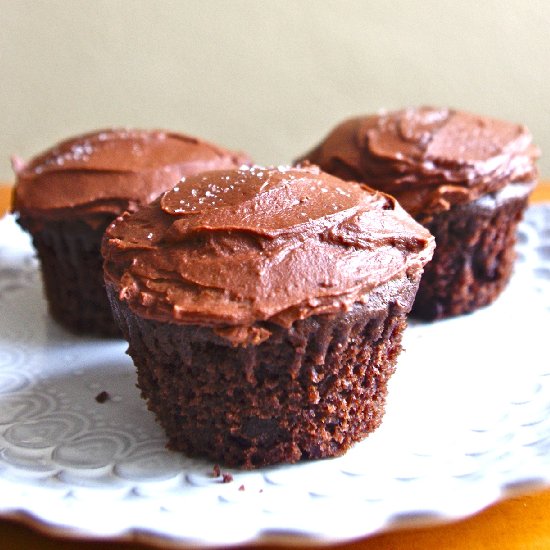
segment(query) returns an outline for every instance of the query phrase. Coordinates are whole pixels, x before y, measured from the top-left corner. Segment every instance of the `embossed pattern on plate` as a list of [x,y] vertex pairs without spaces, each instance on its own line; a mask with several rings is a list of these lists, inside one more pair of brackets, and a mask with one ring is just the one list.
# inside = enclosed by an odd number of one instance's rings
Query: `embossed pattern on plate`
[[[550,485],[550,365],[548,335],[550,324],[550,205],[531,206],[519,230],[518,261],[511,284],[495,304],[472,315],[432,324],[411,322],[404,339],[404,350],[391,383],[386,415],[381,428],[341,458],[246,472],[221,469],[234,477],[227,483],[213,473],[213,464],[166,450],[163,433],[139,396],[132,363],[125,353],[125,342],[79,338],[65,332],[49,319],[41,291],[39,270],[30,245],[10,216],[0,222],[0,513],[25,512],[43,524],[68,529],[82,536],[123,536],[129,533],[146,534],[149,541],[213,546],[262,540],[266,536],[280,536],[303,543],[341,541],[402,525],[427,521],[446,521],[474,513],[513,490]],[[103,404],[94,399],[103,390],[110,394]]]

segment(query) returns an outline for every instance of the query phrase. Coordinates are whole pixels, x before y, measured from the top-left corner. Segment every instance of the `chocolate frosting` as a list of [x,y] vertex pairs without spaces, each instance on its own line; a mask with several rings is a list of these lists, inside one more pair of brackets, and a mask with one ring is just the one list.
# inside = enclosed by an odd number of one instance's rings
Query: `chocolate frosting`
[[85,134],[62,142],[25,164],[16,158],[13,163],[17,177],[13,209],[22,213],[48,218],[89,215],[97,213],[109,213],[113,218],[126,209],[135,210],[138,206],[152,201],[162,192],[174,186],[182,177],[208,170],[236,167],[249,161],[245,155],[229,151],[195,138],[171,132],[116,129],[108,129]]
[[121,216],[106,230],[103,245],[106,284],[140,316],[163,321],[200,324],[214,327],[218,334],[237,344],[258,343],[269,336],[269,330],[257,322],[270,321],[289,328],[295,320],[317,314],[347,311],[356,303],[369,301],[374,309],[381,309],[392,294],[392,283],[404,275],[417,276],[433,253],[433,237],[410,217],[391,197],[323,173],[316,167],[300,169],[252,167],[248,169],[209,172],[187,179],[135,214]]
[[302,158],[318,165],[324,170],[337,176],[361,182],[395,196],[404,208],[417,219],[424,220],[435,213],[447,210],[454,205],[469,202],[489,193],[496,192],[511,182],[523,182],[531,184],[537,175],[535,163],[539,151],[532,143],[531,135],[524,126],[479,116],[457,110],[422,107],[350,119],[337,126],[318,147]]

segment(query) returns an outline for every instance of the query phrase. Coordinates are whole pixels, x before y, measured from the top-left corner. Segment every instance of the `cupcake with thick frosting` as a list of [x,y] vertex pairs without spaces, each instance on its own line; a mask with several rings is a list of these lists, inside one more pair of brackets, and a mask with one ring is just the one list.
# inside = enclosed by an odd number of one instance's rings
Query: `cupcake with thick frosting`
[[360,182],[393,195],[408,212],[433,233],[438,244],[434,258],[427,268],[413,311],[421,317],[438,318],[469,312],[494,300],[506,285],[513,267],[515,230],[537,178],[536,160],[539,150],[533,145],[531,135],[524,126],[455,110],[423,107],[350,119],[340,124],[313,150],[301,159],[320,165],[323,170],[343,178]]
[[14,192],[13,209],[21,226],[31,233],[42,267],[45,292],[52,316],[65,327],[77,332],[110,335],[117,334],[104,291],[100,250],[102,234],[109,223],[124,211],[132,211],[154,199],[185,176],[208,170],[238,166],[248,160],[246,156],[229,151],[195,138],[171,132],[115,129],[85,134],[62,142],[26,163],[16,159],[13,163],[17,178]]
[[210,172],[187,179],[135,214],[119,217],[106,231],[103,248],[106,287],[138,372],[139,386],[168,435],[172,447],[188,453],[246,467],[338,455],[378,426],[383,413],[386,385],[400,350],[401,334],[423,270],[433,251],[433,238],[390,197],[322,173],[317,169],[255,168]]

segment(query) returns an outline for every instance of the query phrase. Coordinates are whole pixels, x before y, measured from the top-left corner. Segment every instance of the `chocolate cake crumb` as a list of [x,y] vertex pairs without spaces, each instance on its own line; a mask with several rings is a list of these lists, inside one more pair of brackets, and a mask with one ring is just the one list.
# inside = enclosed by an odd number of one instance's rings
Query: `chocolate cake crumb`
[[103,391],[96,395],[95,400],[99,403],[103,404],[104,403],[108,400],[110,399],[110,395],[107,391]]
[[493,302],[505,288],[512,274],[515,258],[516,228],[527,205],[529,189],[527,185],[523,194],[507,198],[500,198],[494,207],[489,208],[484,197],[464,205],[459,205],[437,215],[426,226],[436,238],[437,246],[432,262],[427,265],[410,315],[428,321],[470,313]]
[[212,476],[216,478],[219,477],[220,477],[221,473],[220,466],[217,464],[215,464],[213,468]]
[[[355,441],[361,440],[378,427],[382,419],[388,380],[392,373],[400,350],[401,334],[406,324],[405,315],[413,300],[418,281],[410,281],[406,276],[397,281],[403,301],[389,303],[384,311],[374,312],[359,303],[350,311],[336,317],[322,315],[296,322],[291,335],[273,323],[268,326],[274,335],[265,342],[244,350],[231,347],[202,327],[170,324],[140,319],[123,304],[113,301],[118,317],[128,325],[123,327],[125,334],[141,335],[130,345],[130,353],[138,365],[139,388],[150,393],[149,403],[169,433],[171,449],[185,452],[191,456],[206,456],[225,466],[251,469],[272,464],[342,455]],[[273,410],[274,395],[282,403],[285,395],[300,393],[308,397],[310,389],[319,391],[321,404],[310,403],[317,416],[304,420],[307,430],[294,422],[301,405]],[[174,384],[174,367],[185,381],[198,389],[208,387],[210,392],[202,396],[201,405],[214,418],[203,424],[193,407],[181,407],[179,384]],[[201,333],[201,364],[194,367],[187,362],[188,347],[179,344],[191,337]],[[226,423],[229,413],[243,416],[245,406],[247,418],[273,415],[269,422],[248,421],[245,425]],[[238,366],[256,364],[258,354],[266,360],[254,372],[261,386],[246,380],[246,369]],[[165,370],[161,371],[153,354],[169,347],[182,353],[176,359],[170,354],[161,355]],[[347,380],[329,384],[315,381],[312,376],[320,368],[325,380]],[[235,388],[245,401],[228,399],[228,388]],[[294,360],[300,366],[294,379],[288,367]],[[322,368],[315,363],[320,352],[327,354]],[[350,363],[359,365],[356,372],[349,372]],[[323,408],[323,402],[335,405],[335,410]],[[342,340],[350,343],[341,349],[335,348]],[[306,353],[297,353],[296,347],[305,349]],[[239,439],[232,435],[236,428]]]
[[223,473],[222,476],[222,483],[229,483],[233,481],[233,476],[229,473]]

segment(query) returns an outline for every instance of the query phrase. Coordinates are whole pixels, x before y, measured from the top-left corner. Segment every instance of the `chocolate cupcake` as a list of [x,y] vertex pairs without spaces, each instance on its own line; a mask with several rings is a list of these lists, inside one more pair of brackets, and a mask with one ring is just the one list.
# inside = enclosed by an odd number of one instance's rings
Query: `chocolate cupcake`
[[63,142],[26,163],[17,160],[13,163],[17,178],[13,199],[13,210],[18,216],[18,223],[31,234],[41,264],[45,294],[52,317],[66,328],[77,333],[108,336],[121,335],[114,322],[105,293],[100,249],[102,236],[109,223],[124,211],[132,211],[156,198],[160,193],[172,187],[183,177],[207,170],[238,166],[248,158],[197,139],[171,132],[130,130],[104,130],[76,137]]
[[433,237],[390,197],[322,173],[317,169],[252,169],[216,171],[193,177],[134,214],[121,216],[106,231],[103,248],[106,287],[116,317],[129,344],[128,351],[137,367],[139,388],[167,434],[171,448],[243,468],[339,455],[378,426],[383,414],[388,379],[393,372],[408,311],[412,304],[424,266],[434,249]]
[[515,255],[514,250],[516,227],[521,218],[537,176],[535,162],[538,152],[527,129],[523,126],[453,110],[423,107],[347,120],[338,126],[312,151],[301,159],[317,164],[324,170],[341,178],[358,181],[395,196],[404,208],[436,237],[437,247],[432,261],[426,267],[413,309],[413,314],[424,319],[435,319],[464,314],[491,303],[505,287],[511,275]]

